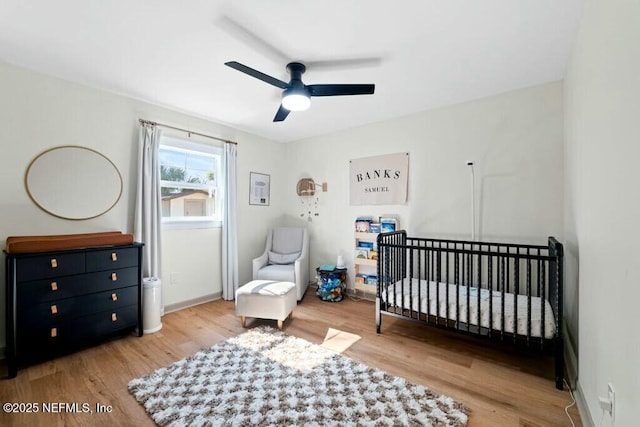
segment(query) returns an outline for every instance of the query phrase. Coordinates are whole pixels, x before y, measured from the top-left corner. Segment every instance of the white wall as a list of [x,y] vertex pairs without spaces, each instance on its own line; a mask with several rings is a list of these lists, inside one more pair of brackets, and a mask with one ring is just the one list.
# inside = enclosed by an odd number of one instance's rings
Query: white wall
[[[262,252],[267,229],[281,220],[284,207],[284,146],[231,128],[121,96],[74,84],[6,64],[0,63],[0,161],[0,213],[0,246],[11,235],[59,234],[113,230],[132,232],[135,191],[135,170],[137,158],[138,118],[144,118],[209,134],[238,142],[239,261],[241,282],[248,280],[251,274],[250,259]],[[24,174],[31,160],[42,151],[50,147],[69,144],[80,145],[100,151],[118,167],[124,182],[124,192],[118,204],[109,212],[95,219],[80,221],[63,220],[43,212],[30,200],[24,186]],[[211,229],[189,232],[166,232],[167,245],[163,259],[165,273],[177,272],[181,282],[165,291],[165,304],[177,303],[221,291],[220,278],[220,229]],[[270,207],[248,206],[249,170],[271,174],[272,190]],[[5,345],[5,267],[3,261],[0,265],[2,284],[0,288],[0,349]]]
[[[545,244],[548,236],[562,237],[563,231],[563,128],[562,85],[557,82],[369,125],[289,144],[287,163],[291,166],[288,186],[287,221],[291,223],[308,224],[311,234],[311,270],[324,263],[335,263],[338,251],[344,255],[353,280],[354,219],[360,215],[399,214],[401,227],[416,236],[468,238],[471,230],[470,175],[466,160],[474,160],[477,186],[477,239]],[[399,152],[410,152],[408,204],[400,206],[350,206],[348,184],[349,159]],[[328,181],[328,192],[319,194],[319,216],[308,222],[301,201],[294,191],[296,181],[305,176],[318,182]]]
[[[566,240],[572,261],[568,275],[579,296],[579,385],[593,421],[599,422],[602,413],[598,404],[598,396],[607,396],[607,383],[611,382],[616,390],[615,426],[638,425],[637,413],[640,402],[640,333],[638,329],[638,302],[640,298],[640,227],[638,222],[640,218],[640,166],[640,43],[640,1],[611,0],[603,1],[586,0],[570,66],[565,83],[566,117]],[[603,425],[614,425],[607,415]]]

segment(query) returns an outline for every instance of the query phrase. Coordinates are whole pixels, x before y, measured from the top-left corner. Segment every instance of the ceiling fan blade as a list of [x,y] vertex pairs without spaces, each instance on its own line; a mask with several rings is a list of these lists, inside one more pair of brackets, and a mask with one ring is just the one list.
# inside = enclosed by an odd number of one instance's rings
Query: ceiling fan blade
[[277,122],[284,121],[290,112],[290,111],[285,108],[281,105],[280,106],[273,120],[273,122]]
[[373,94],[375,89],[375,84],[316,84],[314,85],[306,85],[309,91],[311,96],[329,96],[352,95],[356,95]]
[[287,89],[289,86],[289,84],[273,77],[256,70],[240,63],[235,61],[231,61],[224,64],[228,66],[267,83],[282,89]]

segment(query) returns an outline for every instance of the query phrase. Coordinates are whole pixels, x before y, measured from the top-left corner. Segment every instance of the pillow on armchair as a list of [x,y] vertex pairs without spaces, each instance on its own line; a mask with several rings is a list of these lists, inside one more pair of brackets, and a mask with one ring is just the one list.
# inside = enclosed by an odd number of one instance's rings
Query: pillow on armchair
[[268,264],[290,264],[300,257],[301,252],[297,252],[288,254],[282,254],[271,251],[268,251]]

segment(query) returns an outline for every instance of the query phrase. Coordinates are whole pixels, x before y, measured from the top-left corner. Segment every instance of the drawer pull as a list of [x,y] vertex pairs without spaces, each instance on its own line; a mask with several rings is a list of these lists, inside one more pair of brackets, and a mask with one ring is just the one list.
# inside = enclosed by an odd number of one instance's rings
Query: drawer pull
[[113,293],[111,296],[111,297],[113,301],[117,301],[118,299],[118,297],[116,293]]
[[112,313],[112,315],[111,317],[112,321],[115,321],[113,322],[117,321],[117,315],[116,313]]
[[55,328],[51,328],[51,337],[53,338],[57,337],[57,328],[53,327]]
[[51,282],[51,290],[53,291],[57,291],[58,289],[58,287],[57,282]]
[[51,268],[57,268],[58,266],[57,260],[55,258],[50,260]]
[[117,253],[113,252],[111,255],[112,262],[113,260],[114,262],[117,261]]
[[55,304],[51,306],[51,312],[52,314],[56,314],[58,313],[57,304],[56,306]]
[[114,271],[114,273],[112,273],[111,278],[112,281],[117,281],[117,275]]

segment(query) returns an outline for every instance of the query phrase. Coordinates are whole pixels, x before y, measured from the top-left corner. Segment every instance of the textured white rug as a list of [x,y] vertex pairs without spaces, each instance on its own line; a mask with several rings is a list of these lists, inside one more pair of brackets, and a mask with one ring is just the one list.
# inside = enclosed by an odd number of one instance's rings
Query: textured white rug
[[128,389],[142,405],[158,425],[188,426],[231,426],[302,425],[317,426],[346,425],[387,426],[410,425],[443,426],[465,426],[467,422],[466,408],[451,398],[433,393],[425,386],[412,384],[405,380],[354,361],[324,348],[268,327],[260,327],[251,330],[129,383]]

